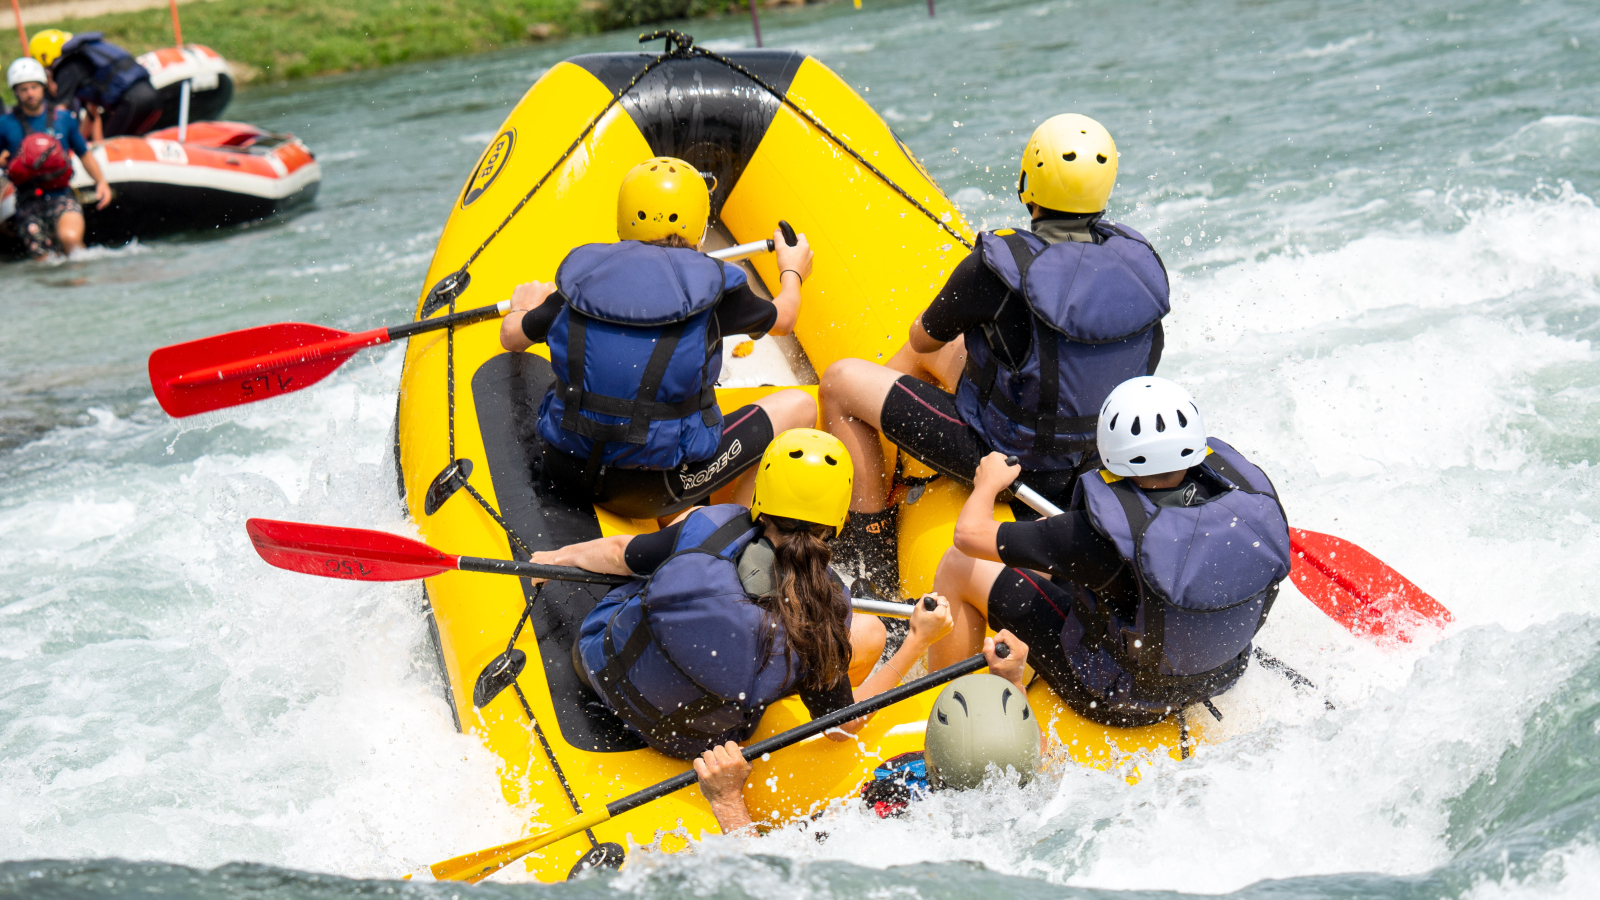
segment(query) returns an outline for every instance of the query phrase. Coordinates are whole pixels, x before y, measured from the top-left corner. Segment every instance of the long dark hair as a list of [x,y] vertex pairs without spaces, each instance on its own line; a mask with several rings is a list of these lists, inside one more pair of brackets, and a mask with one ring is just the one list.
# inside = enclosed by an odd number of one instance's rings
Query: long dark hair
[[[826,689],[847,678],[851,655],[851,648],[844,596],[841,587],[830,575],[831,550],[818,531],[831,529],[796,520],[764,515],[760,521],[775,525],[773,591],[756,601],[769,615],[769,624],[781,624],[785,633],[790,666],[798,661],[804,673],[798,686],[807,689]],[[766,652],[770,653],[773,628],[765,630]]]

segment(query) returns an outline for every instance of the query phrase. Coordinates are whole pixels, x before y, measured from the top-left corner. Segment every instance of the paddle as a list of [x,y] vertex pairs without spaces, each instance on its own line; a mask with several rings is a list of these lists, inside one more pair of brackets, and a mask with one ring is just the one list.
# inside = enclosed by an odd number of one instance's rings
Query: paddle
[[[623,584],[637,579],[628,576],[599,573],[579,568],[491,558],[450,556],[422,542],[380,531],[253,518],[247,521],[247,530],[258,553],[268,564],[292,571],[326,577],[362,581],[394,581],[419,579],[454,570],[608,585]],[[898,618],[910,618],[913,605],[854,597],[851,607],[863,613]],[[927,599],[928,609],[936,608],[932,600]]]
[[[310,387],[329,375],[359,350],[388,343],[407,337],[505,314],[511,306],[508,300],[435,318],[353,333],[306,323],[284,323],[254,327],[157,349],[149,356],[148,369],[151,386],[162,408],[172,417],[184,417],[262,400]],[[721,261],[739,259],[775,248],[772,238],[722,249],[706,254]],[[798,239],[788,222],[779,222],[786,243],[793,246]]]
[[[696,773],[691,769],[674,777],[610,803],[600,809],[578,815],[561,824],[531,836],[434,864],[431,869],[437,879],[477,882],[519,858],[696,782]],[[963,661],[748,746],[741,751],[745,760],[753,760],[785,748],[818,734],[985,667],[987,663],[983,655],[978,654]],[[1010,655],[1010,647],[1002,642],[994,650],[1002,660]]]
[[[1290,578],[1298,589],[1327,615],[1355,634],[1376,637],[1388,636],[1409,642],[1420,627],[1442,627],[1453,619],[1445,607],[1391,567],[1358,546],[1337,537],[1301,529],[1290,528],[1292,558]],[[1046,517],[1062,514],[1062,510],[1025,485],[1012,485],[1013,495],[1033,509]],[[1008,457],[1007,462],[1015,466],[1017,457]]]

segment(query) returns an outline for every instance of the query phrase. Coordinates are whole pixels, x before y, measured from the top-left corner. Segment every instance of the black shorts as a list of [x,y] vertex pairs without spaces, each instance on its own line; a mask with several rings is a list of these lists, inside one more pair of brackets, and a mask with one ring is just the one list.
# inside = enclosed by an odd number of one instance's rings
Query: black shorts
[[1029,646],[1028,662],[1062,701],[1085,718],[1104,724],[1122,727],[1134,727],[1152,724],[1166,717],[1166,713],[1121,704],[1109,705],[1091,695],[1070,666],[1062,640],[1062,631],[1072,613],[1072,599],[1066,590],[1036,571],[1011,567],[1002,571],[992,586],[988,600],[988,623],[994,630],[1008,629]]
[[[901,450],[941,474],[969,486],[981,459],[993,449],[982,434],[961,419],[954,396],[935,385],[908,375],[898,379],[891,388],[880,412],[881,432]],[[1056,472],[1025,472],[1019,480],[1058,505],[1066,506],[1077,473],[1071,470]],[[1019,518],[1032,519],[1037,515],[1015,501],[1012,505]]]
[[582,491],[587,461],[545,446],[545,470],[551,486],[563,499],[576,504],[592,503],[621,516],[642,519],[671,515],[705,501],[711,494],[730,483],[745,470],[758,462],[774,436],[772,423],[763,408],[749,404],[724,416],[721,441],[713,457],[696,462],[687,462],[673,470],[602,468],[591,493]]

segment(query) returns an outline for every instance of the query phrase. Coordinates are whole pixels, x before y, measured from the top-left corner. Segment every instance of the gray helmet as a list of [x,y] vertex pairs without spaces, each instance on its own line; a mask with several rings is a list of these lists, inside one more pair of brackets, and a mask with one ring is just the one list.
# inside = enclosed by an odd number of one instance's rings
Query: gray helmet
[[1024,693],[1008,681],[991,673],[967,675],[948,684],[936,699],[926,728],[925,763],[930,786],[968,789],[980,786],[991,763],[1003,772],[1010,766],[1020,777],[1020,784],[1028,784],[1039,766],[1040,728]]

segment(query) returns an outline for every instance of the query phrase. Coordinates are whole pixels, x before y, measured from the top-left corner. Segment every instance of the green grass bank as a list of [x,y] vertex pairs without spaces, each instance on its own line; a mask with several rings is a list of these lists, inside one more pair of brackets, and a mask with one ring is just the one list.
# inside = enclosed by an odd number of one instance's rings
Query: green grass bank
[[[279,81],[488,51],[573,34],[583,34],[671,19],[718,15],[743,6],[730,0],[376,0],[214,0],[180,6],[184,39],[211,47],[239,66],[243,81]],[[98,30],[136,54],[173,43],[169,10],[162,8],[68,20],[52,26],[75,32]]]

